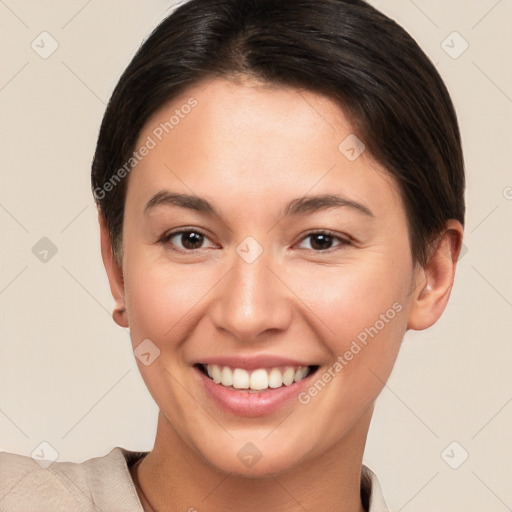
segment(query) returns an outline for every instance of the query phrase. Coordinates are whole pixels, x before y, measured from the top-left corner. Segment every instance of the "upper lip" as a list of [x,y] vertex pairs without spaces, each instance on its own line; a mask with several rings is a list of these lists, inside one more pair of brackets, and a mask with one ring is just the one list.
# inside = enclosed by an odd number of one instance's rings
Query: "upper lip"
[[290,366],[294,367],[303,366],[313,366],[312,362],[305,362],[290,358],[273,355],[264,355],[248,356],[224,356],[206,357],[197,362],[197,364],[210,365],[227,366],[231,368],[237,368],[249,370],[254,370],[262,368],[271,368],[283,366]]

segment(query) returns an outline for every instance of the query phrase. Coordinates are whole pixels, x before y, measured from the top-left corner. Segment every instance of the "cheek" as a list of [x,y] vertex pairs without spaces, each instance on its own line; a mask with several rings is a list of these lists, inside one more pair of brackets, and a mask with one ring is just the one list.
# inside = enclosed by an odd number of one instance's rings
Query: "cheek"
[[126,300],[131,332],[150,338],[161,339],[165,338],[170,340],[175,338],[175,332],[180,330],[181,323],[186,323],[188,315],[193,314],[193,310],[212,287],[215,281],[209,272],[190,265],[183,268],[164,264],[146,265],[140,264],[127,269],[128,280],[125,286]]
[[328,417],[332,419],[327,426],[322,420],[318,420],[326,439],[331,441],[340,436],[340,431],[357,421],[371,403],[376,399],[393,368],[407,326],[407,301],[409,270],[405,264],[401,270],[393,269],[384,258],[376,258],[373,264],[358,265],[354,264],[333,268],[327,273],[325,267],[308,273],[307,281],[302,279],[302,287],[297,287],[310,311],[315,312],[310,316],[320,319],[315,321],[318,326],[318,337],[330,353],[330,363],[320,370],[312,384],[300,397],[301,403],[317,410],[318,417]]
[[[397,310],[405,310],[409,274],[406,266],[393,268],[386,257],[380,256],[366,262],[353,262],[333,267],[311,266],[307,271],[293,277],[294,282],[292,286],[300,298],[317,317],[327,336],[331,350],[337,355],[361,333],[363,339],[365,330],[377,323],[377,327],[382,327],[382,322],[385,322],[386,330],[391,331],[388,327],[392,323],[397,324],[396,319],[404,317]],[[396,326],[400,332],[404,323],[400,320]]]
[[191,265],[180,268],[162,262],[149,264],[141,258],[138,263],[132,258],[132,265],[126,265],[125,294],[132,346],[134,351],[143,340],[149,339],[159,350],[158,357],[148,366],[138,363],[140,373],[155,401],[160,407],[177,412],[177,417],[186,417],[191,412],[186,410],[192,407],[189,402],[183,403],[181,399],[182,387],[174,381],[173,377],[181,381],[180,373],[183,369],[182,348],[190,337],[197,319],[196,308],[201,308],[201,301],[216,281],[208,282],[209,275]]

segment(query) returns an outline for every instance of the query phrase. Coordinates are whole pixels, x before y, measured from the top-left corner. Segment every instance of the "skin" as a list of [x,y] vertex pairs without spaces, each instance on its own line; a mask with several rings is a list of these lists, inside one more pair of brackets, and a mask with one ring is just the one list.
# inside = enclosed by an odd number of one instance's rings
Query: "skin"
[[[337,148],[353,130],[342,110],[328,98],[311,92],[267,86],[248,80],[215,79],[199,84],[154,114],[140,135],[138,147],[191,96],[199,103],[131,172],[127,192],[123,232],[123,255],[120,263],[113,257],[110,238],[100,211],[102,254],[116,306],[115,322],[130,329],[133,348],[147,338],[159,348],[161,354],[147,367],[137,360],[142,377],[160,409],[155,446],[138,468],[138,477],[145,495],[155,510],[184,511],[194,506],[198,511],[325,510],[344,512],[363,512],[359,494],[362,457],[375,401],[392,371],[406,329],[426,329],[439,319],[449,298],[462,237],[462,225],[451,219],[423,269],[411,260],[406,214],[394,179],[365,152],[352,163]],[[248,419],[222,410],[213,403],[199,382],[192,365],[206,356],[269,354],[291,357],[320,365],[317,376],[324,374],[361,333],[397,302],[402,308],[307,405],[294,400],[273,414]],[[290,200],[313,194],[337,194],[367,206],[373,216],[346,206],[286,217],[282,213]],[[146,203],[161,190],[201,196],[222,213],[220,219],[182,207],[161,204],[145,214]],[[197,229],[207,236],[195,248],[187,249],[180,234],[162,243],[163,236],[178,228]],[[264,252],[250,265],[236,253],[237,246],[249,235],[258,241]],[[248,441],[253,443],[263,455],[251,468],[242,464],[236,454]],[[328,229],[347,244],[333,238],[330,248],[318,249],[318,237],[308,237],[308,232]]]

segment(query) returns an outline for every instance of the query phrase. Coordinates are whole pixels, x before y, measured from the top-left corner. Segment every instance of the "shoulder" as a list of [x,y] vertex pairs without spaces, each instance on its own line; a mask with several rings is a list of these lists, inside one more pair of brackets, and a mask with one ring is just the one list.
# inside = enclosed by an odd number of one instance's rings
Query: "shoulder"
[[137,512],[143,511],[127,466],[142,456],[147,452],[133,452],[120,447],[115,447],[106,455],[89,459],[81,463],[65,462],[36,461],[30,457],[6,452],[0,452],[0,510],[7,512],[23,510],[27,512],[46,511],[51,510],[55,512],[74,510],[75,511],[95,511],[99,510]]

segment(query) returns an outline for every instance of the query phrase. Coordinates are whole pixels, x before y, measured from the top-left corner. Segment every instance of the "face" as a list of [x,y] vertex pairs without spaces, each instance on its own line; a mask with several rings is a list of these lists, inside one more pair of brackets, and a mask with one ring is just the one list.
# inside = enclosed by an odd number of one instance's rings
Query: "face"
[[[318,457],[366,432],[373,404],[391,371],[407,326],[412,291],[417,272],[411,257],[406,215],[395,181],[364,152],[355,160],[353,129],[341,109],[328,98],[309,92],[217,79],[198,85],[154,115],[142,131],[137,145],[150,148],[129,175],[123,231],[123,297],[134,350],[146,339],[147,365],[137,360],[142,375],[164,418],[157,427],[181,438],[191,450],[209,464],[228,472],[251,475],[282,471]],[[248,463],[252,451],[262,455],[257,464]]]

